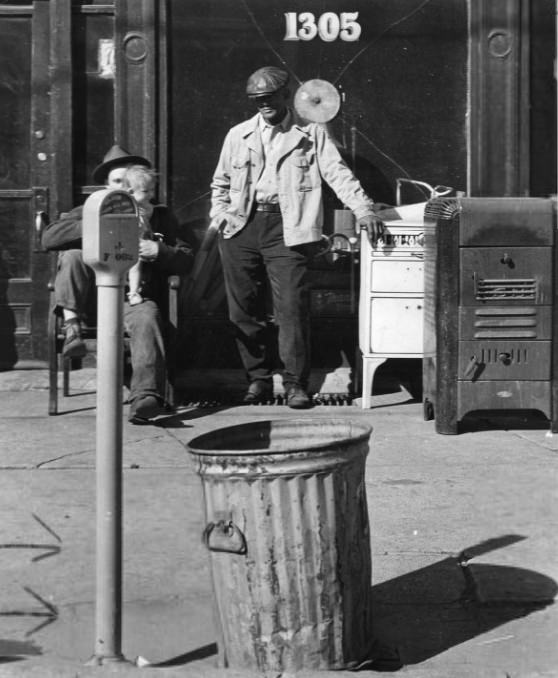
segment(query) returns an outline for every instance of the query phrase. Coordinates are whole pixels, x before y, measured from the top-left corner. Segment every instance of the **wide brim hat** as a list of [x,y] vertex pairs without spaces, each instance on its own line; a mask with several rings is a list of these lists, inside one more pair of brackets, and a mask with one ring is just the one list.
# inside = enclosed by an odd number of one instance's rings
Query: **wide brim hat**
[[109,151],[105,155],[102,163],[95,167],[92,174],[93,179],[96,184],[105,184],[108,175],[112,168],[129,165],[142,165],[150,168],[151,164],[147,159],[141,156],[131,154],[118,145],[113,145]]

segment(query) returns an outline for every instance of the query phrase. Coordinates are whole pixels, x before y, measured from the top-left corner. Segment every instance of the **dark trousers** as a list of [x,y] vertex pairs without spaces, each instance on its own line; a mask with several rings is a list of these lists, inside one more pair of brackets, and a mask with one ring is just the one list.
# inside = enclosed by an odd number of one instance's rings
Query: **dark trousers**
[[[230,319],[237,329],[237,344],[249,381],[271,379],[275,367],[282,368],[284,386],[299,385],[306,389],[310,371],[309,348],[309,313],[307,275],[307,265],[312,246],[287,247],[284,243],[281,214],[256,211],[253,217],[243,229],[230,239],[221,239],[219,245],[224,274]],[[275,362],[274,333],[270,331],[266,309],[266,292],[269,288],[271,294],[273,314],[278,331],[278,353],[281,363],[278,367]]]
[[[163,322],[158,304],[146,298],[143,303],[131,306],[126,302],[124,306],[124,326],[129,335],[132,371],[129,400],[132,401],[140,397],[152,395],[163,401],[166,376],[165,348],[163,334]],[[93,269],[84,263],[81,250],[67,250],[59,252],[58,263],[58,270],[55,281],[55,302],[58,309],[64,308],[75,311],[80,317],[84,316],[92,296],[96,294],[95,275]]]

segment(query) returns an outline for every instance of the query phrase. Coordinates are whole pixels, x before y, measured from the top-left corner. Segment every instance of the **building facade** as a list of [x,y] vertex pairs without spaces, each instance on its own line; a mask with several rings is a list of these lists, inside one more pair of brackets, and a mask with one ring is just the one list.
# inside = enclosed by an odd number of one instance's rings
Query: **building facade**
[[[54,258],[40,249],[40,223],[81,202],[97,187],[91,184],[91,171],[113,143],[152,159],[160,174],[160,200],[170,204],[182,225],[200,241],[208,224],[209,183],[227,129],[255,113],[245,94],[246,77],[259,66],[276,65],[289,70],[293,94],[302,83],[315,78],[330,82],[340,94],[341,108],[329,127],[344,156],[373,198],[393,203],[398,177],[449,186],[470,196],[547,196],[556,193],[555,7],[553,0],[291,0],[116,0],[109,2],[73,0],[36,0],[32,2],[0,2],[0,362],[2,369],[44,364],[47,357],[46,330]],[[235,366],[236,359],[227,319],[218,255],[211,251],[199,279],[186,282],[180,297],[181,365]],[[317,259],[312,272],[312,321],[315,331],[314,360],[326,365],[356,344],[349,257]],[[409,185],[406,202],[420,202],[426,195]],[[332,230],[333,196],[326,209],[326,229]]]

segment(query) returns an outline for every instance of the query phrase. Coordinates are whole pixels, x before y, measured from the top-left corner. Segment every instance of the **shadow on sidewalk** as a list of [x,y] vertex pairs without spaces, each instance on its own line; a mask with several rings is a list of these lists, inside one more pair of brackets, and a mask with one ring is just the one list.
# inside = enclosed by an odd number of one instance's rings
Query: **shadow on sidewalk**
[[[374,635],[385,648],[398,648],[402,666],[418,664],[513,620],[524,617],[553,603],[558,587],[553,579],[531,570],[485,564],[469,564],[470,560],[525,539],[518,535],[504,535],[467,548],[462,553],[372,587],[373,613],[375,621]],[[158,663],[158,667],[180,666],[216,655],[218,650],[216,642]],[[396,671],[399,667],[375,670]]]
[[[521,618],[553,604],[558,588],[554,580],[537,572],[520,568],[467,562],[495,549],[510,545],[525,538],[517,535],[505,535],[468,548],[457,556],[447,558],[431,565],[372,587],[373,613],[375,621],[375,634],[388,644],[398,647],[403,665],[418,664],[513,620]],[[453,596],[460,586],[461,592],[457,597]]]
[[29,656],[41,655],[42,651],[40,647],[36,645],[33,641],[29,640],[24,641],[0,639],[0,664],[14,662],[22,660]]
[[153,665],[159,668],[163,668],[184,665],[191,662],[205,659],[214,655],[217,655],[218,651],[218,647],[216,643],[212,643],[184,654],[168,660]]
[[494,431],[499,430],[549,430],[550,423],[546,416],[541,412],[537,410],[528,409],[518,410],[487,410],[473,410],[467,412],[459,424],[459,433],[485,431],[490,430]]
[[186,422],[213,415],[220,412],[230,409],[228,405],[211,408],[210,406],[206,407],[199,406],[186,409],[179,406],[176,411],[163,416],[156,420],[156,425],[162,428],[172,429],[175,428],[192,428]]

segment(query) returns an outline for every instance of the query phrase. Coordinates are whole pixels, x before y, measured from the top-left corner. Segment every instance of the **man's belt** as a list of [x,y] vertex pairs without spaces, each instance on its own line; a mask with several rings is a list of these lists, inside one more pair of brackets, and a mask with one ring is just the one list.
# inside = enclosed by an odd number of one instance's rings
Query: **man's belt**
[[278,203],[256,203],[255,207],[256,211],[276,213],[280,213],[280,207]]

